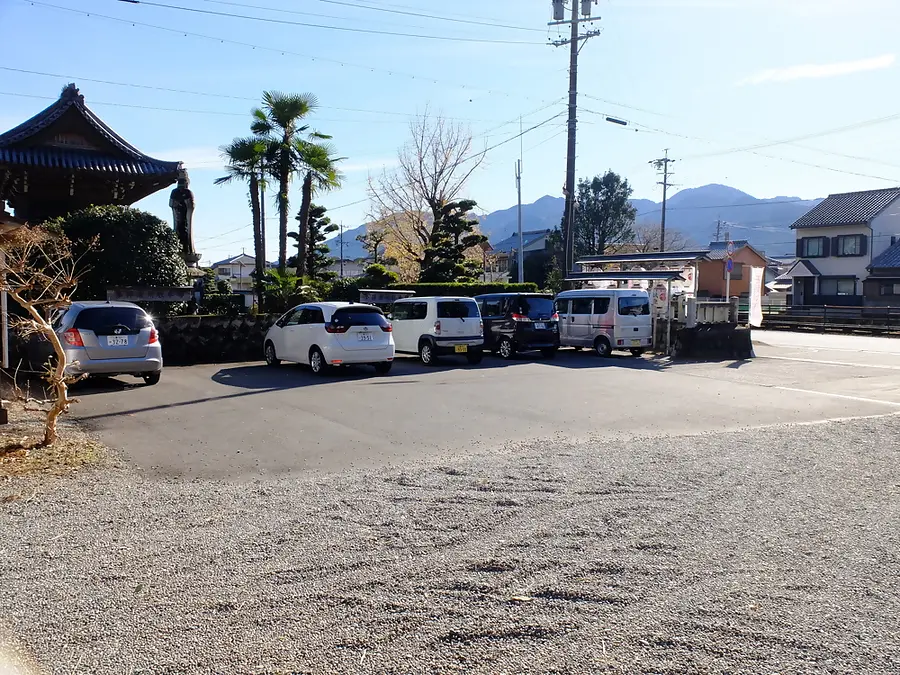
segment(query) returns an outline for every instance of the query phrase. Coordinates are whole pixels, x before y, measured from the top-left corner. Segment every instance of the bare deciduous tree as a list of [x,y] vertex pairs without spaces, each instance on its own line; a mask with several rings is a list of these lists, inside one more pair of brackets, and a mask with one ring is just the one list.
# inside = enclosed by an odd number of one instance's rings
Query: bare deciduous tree
[[[660,248],[660,227],[656,225],[643,224],[634,226],[634,235],[633,244],[634,252],[643,253],[657,252]],[[683,251],[695,245],[693,242],[680,231],[666,228],[666,251]]]
[[410,124],[410,139],[398,153],[398,168],[369,179],[369,193],[372,204],[371,220],[388,229],[398,260],[418,264],[429,241],[433,224],[439,217],[443,206],[461,197],[467,181],[484,159],[485,151],[472,151],[473,138],[470,130],[439,115],[431,116],[427,109],[424,114],[413,119]]
[[42,446],[50,446],[58,439],[57,420],[75,400],[68,397],[68,385],[80,378],[67,376],[65,351],[52,325],[54,314],[68,307],[79,280],[78,261],[73,256],[69,240],[61,234],[52,234],[44,229],[24,227],[12,233],[4,244],[0,262],[0,287],[27,312],[27,316],[14,319],[14,325],[22,335],[41,335],[51,344],[55,357],[54,362],[49,364],[44,376],[50,387],[50,408],[47,412]]

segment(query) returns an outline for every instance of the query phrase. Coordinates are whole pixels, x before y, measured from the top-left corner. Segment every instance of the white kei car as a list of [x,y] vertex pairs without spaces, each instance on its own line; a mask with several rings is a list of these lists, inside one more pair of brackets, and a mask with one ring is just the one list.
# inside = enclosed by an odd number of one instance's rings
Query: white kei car
[[319,302],[300,305],[286,312],[269,330],[264,340],[264,354],[268,366],[278,366],[282,360],[309,365],[314,374],[323,375],[336,366],[359,364],[373,365],[378,374],[387,374],[391,369],[395,354],[391,324],[377,306],[363,304],[342,302]]

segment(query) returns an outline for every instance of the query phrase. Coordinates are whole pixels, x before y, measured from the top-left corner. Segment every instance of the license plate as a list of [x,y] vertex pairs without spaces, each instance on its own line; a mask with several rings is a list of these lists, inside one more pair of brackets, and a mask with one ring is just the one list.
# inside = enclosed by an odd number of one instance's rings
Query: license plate
[[455,345],[455,353],[467,353],[468,349],[468,345]]
[[635,347],[637,347],[641,345],[641,340],[637,339],[633,339],[632,341],[631,339],[631,345]]
[[546,330],[546,327],[547,329],[546,323],[540,322],[534,324],[534,329],[537,330]]
[[374,336],[370,333],[359,333],[358,335],[359,337],[359,341],[372,341],[374,340]]
[[107,336],[107,346],[127,346],[129,342],[127,336]]

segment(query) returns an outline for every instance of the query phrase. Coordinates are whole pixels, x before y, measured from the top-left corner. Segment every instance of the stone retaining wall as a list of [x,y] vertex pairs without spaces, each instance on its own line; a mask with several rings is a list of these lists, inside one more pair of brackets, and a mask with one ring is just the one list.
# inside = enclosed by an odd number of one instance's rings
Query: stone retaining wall
[[277,319],[276,315],[247,316],[236,317],[214,316],[184,316],[158,319],[156,323],[163,350],[163,358],[166,365],[185,365],[262,360],[263,353],[263,341],[265,334]]

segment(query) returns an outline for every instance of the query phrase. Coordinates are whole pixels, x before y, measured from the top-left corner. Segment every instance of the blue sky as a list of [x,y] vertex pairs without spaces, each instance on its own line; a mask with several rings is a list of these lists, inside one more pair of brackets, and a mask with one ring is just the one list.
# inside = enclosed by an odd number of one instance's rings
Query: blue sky
[[[391,167],[406,137],[409,117],[429,108],[470,125],[477,147],[490,146],[517,134],[520,114],[526,129],[566,110],[568,51],[545,45],[558,31],[548,27],[550,0],[456,0],[444,3],[422,0],[159,0],[158,4],[345,28],[528,43],[508,44],[420,39],[263,22],[108,0],[0,0],[0,25],[5,26],[0,78],[0,127],[10,128],[49,104],[67,81],[77,82],[89,106],[130,142],[155,157],[186,162],[197,202],[194,239],[206,262],[252,248],[246,192],[242,186],[216,187],[212,181],[222,173],[218,147],[247,131],[250,110],[264,89],[315,93],[322,104],[310,123],[331,136],[344,161],[345,187],[316,200],[332,209],[331,218],[349,228],[366,222],[367,203],[337,208],[366,198],[366,177]],[[602,0],[593,8],[601,34],[584,47],[580,64],[579,177],[614,169],[630,179],[637,197],[659,200],[656,174],[647,163],[668,147],[681,188],[723,182],[758,197],[793,196],[812,198],[835,192],[900,185],[900,70],[897,39],[900,5],[896,0]],[[561,195],[565,165],[565,136],[562,116],[524,135],[523,199],[528,203],[546,194]],[[520,144],[516,140],[491,151],[469,184],[468,193],[487,212],[515,203],[514,164]],[[169,221],[168,190],[137,204]],[[603,122],[605,113],[630,121],[626,128]],[[453,21],[368,9],[363,6],[442,17]],[[175,88],[204,94],[173,93],[143,87]],[[534,30],[512,30],[483,24],[509,24]],[[269,242],[275,243],[276,221],[270,219]],[[292,196],[299,207],[299,185]]]

